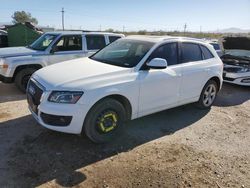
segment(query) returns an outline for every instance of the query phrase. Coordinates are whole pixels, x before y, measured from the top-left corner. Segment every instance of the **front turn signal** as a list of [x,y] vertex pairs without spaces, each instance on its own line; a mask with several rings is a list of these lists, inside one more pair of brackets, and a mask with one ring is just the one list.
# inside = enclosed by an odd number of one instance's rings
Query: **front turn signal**
[[8,64],[4,64],[1,66],[3,69],[7,69],[8,68]]

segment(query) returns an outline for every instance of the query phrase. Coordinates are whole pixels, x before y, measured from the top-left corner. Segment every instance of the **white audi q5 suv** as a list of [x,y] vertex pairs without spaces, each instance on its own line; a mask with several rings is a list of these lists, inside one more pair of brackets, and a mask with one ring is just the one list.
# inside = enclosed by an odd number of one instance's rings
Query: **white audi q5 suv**
[[213,47],[209,44],[197,39],[177,37],[137,36],[130,36],[116,41],[90,57],[76,59],[43,68],[33,74],[27,88],[27,97],[30,110],[37,121],[44,127],[57,131],[76,134],[85,133],[93,142],[100,143],[109,141],[119,134],[126,121],[167,109],[186,104],[196,102],[200,108],[209,108],[213,103],[218,92],[222,85],[223,64]]

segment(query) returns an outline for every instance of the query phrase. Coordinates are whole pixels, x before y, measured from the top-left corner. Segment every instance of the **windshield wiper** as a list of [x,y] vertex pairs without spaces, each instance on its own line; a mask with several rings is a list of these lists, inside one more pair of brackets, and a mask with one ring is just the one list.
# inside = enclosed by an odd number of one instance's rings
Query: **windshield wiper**
[[239,56],[245,58],[250,59],[250,56]]

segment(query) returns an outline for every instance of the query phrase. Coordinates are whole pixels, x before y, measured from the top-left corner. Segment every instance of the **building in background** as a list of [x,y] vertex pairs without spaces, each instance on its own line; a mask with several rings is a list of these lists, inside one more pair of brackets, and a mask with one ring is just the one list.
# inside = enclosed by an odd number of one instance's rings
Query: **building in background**
[[8,37],[8,45],[9,47],[18,46],[25,46],[29,45],[35,41],[35,40],[41,36],[43,32],[39,29],[30,23],[28,22],[27,22],[24,24],[20,23],[7,27]]
[[4,47],[8,47],[8,35],[6,31],[4,30],[0,30],[0,48]]

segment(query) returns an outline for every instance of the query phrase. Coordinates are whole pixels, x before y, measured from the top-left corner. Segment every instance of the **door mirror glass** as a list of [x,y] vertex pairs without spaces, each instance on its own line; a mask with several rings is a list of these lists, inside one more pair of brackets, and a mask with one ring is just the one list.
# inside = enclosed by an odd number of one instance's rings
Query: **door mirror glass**
[[156,69],[165,69],[167,66],[167,61],[165,59],[161,58],[153,58],[152,60],[147,63],[147,65],[149,68]]

